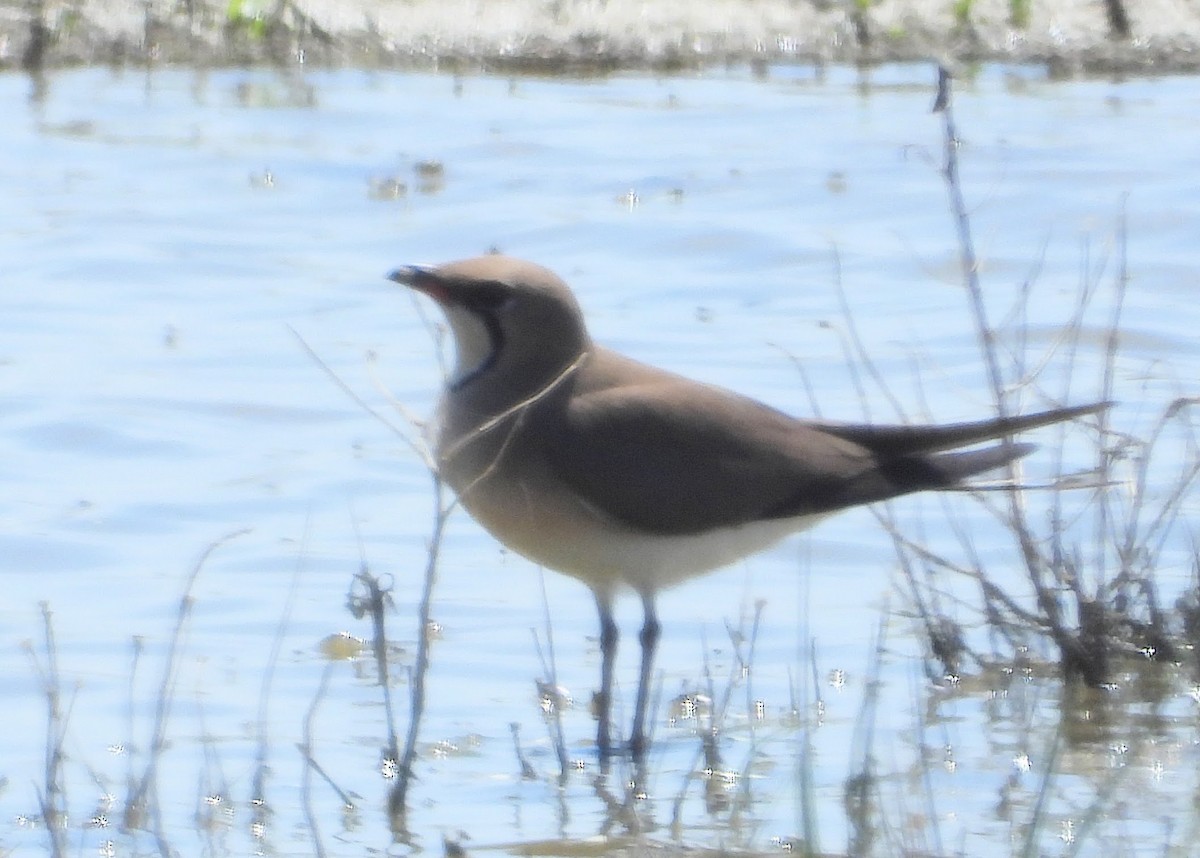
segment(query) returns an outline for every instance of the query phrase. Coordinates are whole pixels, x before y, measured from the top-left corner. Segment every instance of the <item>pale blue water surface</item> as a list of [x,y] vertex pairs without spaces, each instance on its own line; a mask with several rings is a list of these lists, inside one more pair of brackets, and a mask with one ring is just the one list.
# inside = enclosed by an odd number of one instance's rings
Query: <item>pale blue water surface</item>
[[[48,837],[36,824],[46,741],[41,601],[51,608],[66,719],[68,842],[79,854],[155,852],[151,838],[116,831],[127,768],[142,769],[170,634],[188,573],[211,542],[243,528],[199,570],[181,649],[160,777],[165,827],[179,854],[314,854],[300,806],[302,724],[327,664],[317,646],[330,633],[372,634],[344,605],[360,562],[391,578],[397,701],[405,705],[433,501],[426,469],[404,441],[354,403],[306,353],[301,340],[359,396],[415,438],[397,406],[429,417],[440,378],[423,306],[382,278],[395,265],[472,256],[493,247],[549,265],[574,284],[597,339],[651,362],[738,389],[795,413],[813,413],[797,359],[824,416],[857,420],[864,409],[844,359],[837,276],[877,364],[909,414],[948,420],[987,416],[991,402],[957,270],[957,244],[940,174],[941,120],[930,113],[932,69],[902,66],[866,72],[796,68],[578,80],[344,72],[73,71],[52,74],[38,99],[24,76],[0,76],[0,695],[0,854],[45,855]],[[1058,700],[1035,682],[1008,693],[928,689],[889,539],[867,511],[854,511],[741,565],[663,596],[662,698],[702,684],[706,655],[720,695],[731,672],[729,633],[765,600],[749,692],[739,685],[723,748],[737,814],[705,812],[693,726],[669,726],[661,704],[646,809],[654,842],[772,850],[803,833],[801,738],[790,710],[824,707],[813,735],[816,827],[824,850],[847,848],[841,785],[859,758],[854,737],[878,623],[890,617],[874,739],[882,801],[896,826],[876,848],[894,855],[904,846],[975,855],[1010,855],[1043,773]],[[1143,432],[1170,397],[1198,393],[1200,89],[1192,78],[1055,83],[1032,71],[986,69],[957,91],[965,186],[996,319],[1024,280],[1036,278],[1029,323],[1035,345],[1051,341],[1087,280],[1099,294],[1069,392],[1059,363],[1045,385],[1078,402],[1097,396],[1098,352],[1117,270],[1119,214],[1127,213],[1126,350],[1117,366],[1118,424]],[[580,585],[546,574],[559,682],[575,697],[564,728],[579,770],[560,794],[532,680],[542,672],[531,629],[545,640],[540,573],[457,514],[448,528],[435,600],[436,639],[411,824],[419,849],[463,832],[477,853],[562,838],[567,853],[612,828],[590,784],[595,762],[586,703],[598,673],[593,605]],[[1195,702],[1180,692],[1153,733],[1099,741],[1064,762],[1045,849],[1065,851],[1083,821],[1098,771],[1125,769],[1116,829],[1150,850],[1193,824]],[[400,853],[382,815],[384,715],[370,662],[335,663],[312,725],[315,755],[332,780],[357,798],[356,818],[319,779],[312,796],[327,854]],[[251,826],[250,791],[260,687],[284,615],[282,646],[266,711],[271,769],[266,827]],[[992,577],[1022,592],[1003,528],[969,501],[956,504]],[[899,517],[955,550],[940,502],[916,498],[896,506]],[[623,606],[622,712],[631,708],[637,611]],[[1177,593],[1191,574],[1185,545],[1168,547],[1161,587]],[[521,780],[509,730],[515,721],[538,778]],[[867,395],[873,419],[897,416],[874,387]],[[418,177],[417,161],[440,161],[441,179]],[[1086,446],[1067,444],[1068,464],[1088,465]],[[1054,462],[1032,456],[1027,473],[1044,479]],[[99,818],[105,793],[118,798],[107,828]],[[194,816],[215,806],[217,823],[204,828]]]

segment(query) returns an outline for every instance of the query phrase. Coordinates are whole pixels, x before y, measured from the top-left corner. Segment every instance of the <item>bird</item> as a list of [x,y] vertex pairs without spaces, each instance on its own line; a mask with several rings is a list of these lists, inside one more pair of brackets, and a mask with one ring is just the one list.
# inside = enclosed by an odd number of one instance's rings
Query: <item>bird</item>
[[[433,451],[439,473],[472,517],[506,547],[536,563],[579,580],[592,591],[600,620],[601,685],[594,697],[599,755],[603,760],[619,751],[612,741],[611,717],[614,665],[620,635],[612,612],[618,595],[631,590],[642,601],[641,662],[628,750],[637,759],[648,745],[645,725],[655,652],[661,633],[655,599],[659,592],[753,554],[842,510],[924,490],[958,489],[973,476],[1005,466],[1035,449],[1010,439],[1016,433],[1098,412],[1110,403],[1063,407],[1030,414],[943,425],[877,425],[799,419],[741,394],[645,364],[593,342],[574,293],[558,275],[538,264],[496,253],[435,266],[411,265],[394,269],[387,277],[432,299],[444,314],[457,354],[438,405]],[[974,449],[959,449],[995,440],[1000,443]]]

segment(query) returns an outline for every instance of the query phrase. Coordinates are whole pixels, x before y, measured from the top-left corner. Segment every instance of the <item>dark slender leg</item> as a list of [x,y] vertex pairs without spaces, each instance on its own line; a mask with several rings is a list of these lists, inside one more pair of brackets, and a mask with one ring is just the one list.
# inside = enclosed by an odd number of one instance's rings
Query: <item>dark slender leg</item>
[[601,759],[605,759],[612,753],[611,728],[612,689],[615,658],[619,641],[619,630],[612,614],[611,597],[596,594],[600,625],[601,673],[601,687],[595,698],[595,709],[598,721],[597,745]]
[[642,757],[646,749],[645,721],[652,681],[653,664],[661,629],[656,613],[653,594],[643,594],[644,615],[645,620],[639,637],[642,649],[642,656],[634,718],[630,739],[630,750],[635,761]]

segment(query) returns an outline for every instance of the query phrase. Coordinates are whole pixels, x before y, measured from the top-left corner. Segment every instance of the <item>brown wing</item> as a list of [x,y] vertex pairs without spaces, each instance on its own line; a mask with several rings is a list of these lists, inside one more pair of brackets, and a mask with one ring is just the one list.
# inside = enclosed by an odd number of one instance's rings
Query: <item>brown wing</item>
[[1003,420],[929,427],[831,424],[800,421],[748,398],[654,369],[602,350],[581,375],[557,427],[545,436],[546,455],[559,477],[602,513],[648,533],[682,534],[764,520],[828,512],[921,490],[951,487],[976,474],[999,467],[1035,449],[1032,445],[1011,443],[967,452],[939,452],[1099,410],[1102,404]]
[[557,474],[597,510],[642,531],[664,534],[683,534],[771,519],[830,512],[919,490],[953,486],[968,476],[997,467],[1034,449],[1027,444],[940,455],[881,455],[866,447],[743,398],[697,385],[683,392],[646,388],[621,388],[574,399],[563,430],[555,435],[547,454]]
[[643,531],[674,534],[695,532],[770,518],[821,511],[823,496],[841,486],[863,479],[877,469],[872,453],[858,444],[821,432],[756,403],[696,385],[681,391],[652,386],[620,388],[574,397],[563,427],[546,450],[558,476],[602,512]]

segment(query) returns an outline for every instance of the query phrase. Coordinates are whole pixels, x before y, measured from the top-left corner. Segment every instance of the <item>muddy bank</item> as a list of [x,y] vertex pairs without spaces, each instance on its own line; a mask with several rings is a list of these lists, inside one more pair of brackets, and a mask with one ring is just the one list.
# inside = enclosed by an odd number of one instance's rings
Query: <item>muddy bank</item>
[[1055,73],[1189,71],[1200,68],[1200,6],[1183,0],[869,0],[525,0],[99,0],[0,0],[0,68],[38,69],[93,64],[179,64],[221,66],[271,63],[326,66],[519,69],[548,72],[634,68],[685,68],[731,62],[868,62],[935,59],[954,62],[995,61],[1047,64]]

